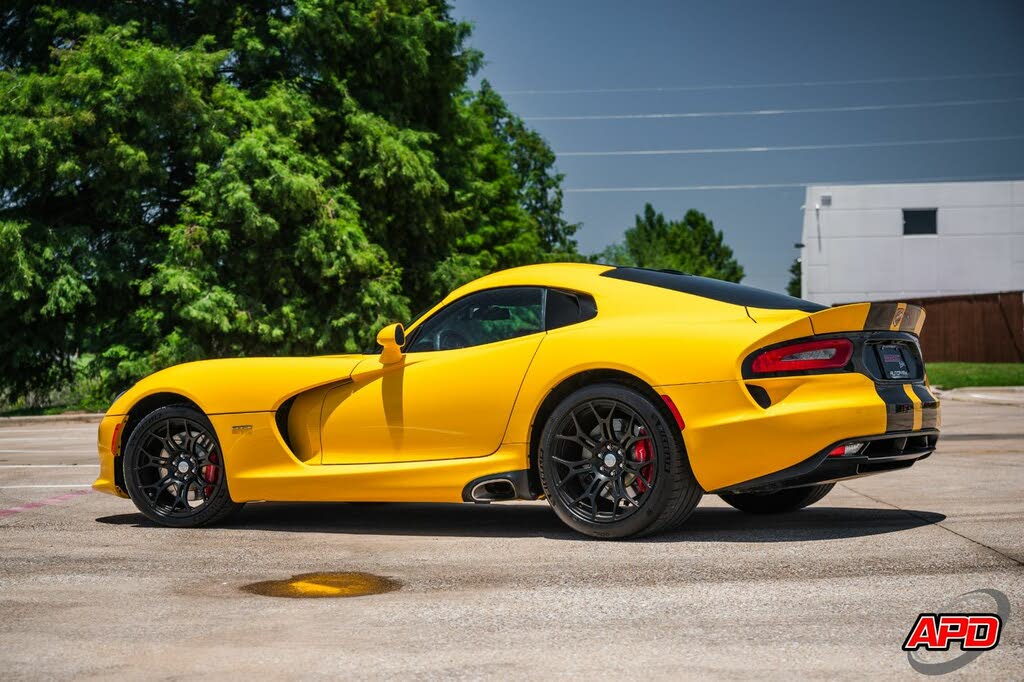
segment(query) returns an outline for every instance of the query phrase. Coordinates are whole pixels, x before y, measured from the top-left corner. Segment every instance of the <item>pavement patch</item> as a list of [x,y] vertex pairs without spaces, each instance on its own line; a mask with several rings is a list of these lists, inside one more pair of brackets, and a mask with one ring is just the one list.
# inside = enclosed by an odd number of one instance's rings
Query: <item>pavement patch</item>
[[[674,532],[624,543],[592,541],[569,532],[542,501],[486,504],[420,504],[264,503],[248,505],[230,522],[202,529],[163,529],[136,511],[130,500],[94,493],[0,521],[0,680],[34,680],[124,677],[222,678],[328,678],[349,674],[388,679],[634,678],[641,669],[645,680],[778,678],[927,680],[912,669],[901,646],[920,613],[946,609],[953,596],[989,587],[1006,595],[1014,611],[998,646],[956,673],[983,679],[1021,679],[1024,637],[1018,616],[1024,600],[1024,437],[996,438],[1023,432],[1022,408],[953,399],[943,404],[943,432],[936,455],[907,470],[845,482],[808,510],[774,516],[749,516],[708,495],[686,525]],[[74,450],[71,454],[0,455],[14,465],[97,465],[95,429],[52,424],[54,437],[74,439],[66,446],[37,441],[4,440],[0,449]],[[330,601],[351,591],[316,579],[316,571],[363,572],[402,582],[394,593]],[[92,480],[98,469],[0,467],[0,487]],[[0,489],[0,509],[73,492],[69,490]],[[295,598],[273,599],[243,585],[291,580]],[[610,626],[636,646],[609,644]],[[992,612],[991,604],[980,604],[969,611]]]
[[365,596],[399,590],[402,583],[392,579],[367,573],[355,572],[321,572],[296,575],[286,580],[276,580],[256,582],[242,587],[244,591],[263,596],[291,598],[339,598]]
[[[0,509],[0,518],[2,518],[38,508],[60,504],[64,502],[86,494],[90,494],[93,490],[85,489],[63,494],[37,501],[28,502],[17,506],[4,509]],[[4,488],[25,487],[60,487],[58,486],[4,486]]]

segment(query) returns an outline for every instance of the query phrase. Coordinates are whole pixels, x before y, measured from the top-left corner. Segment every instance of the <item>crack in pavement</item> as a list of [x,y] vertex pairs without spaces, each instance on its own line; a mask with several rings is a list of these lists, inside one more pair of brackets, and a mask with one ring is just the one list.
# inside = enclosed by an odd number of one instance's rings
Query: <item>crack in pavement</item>
[[839,483],[842,487],[877,503],[885,505],[903,512],[917,519],[924,521],[926,525],[934,525],[952,534],[982,547],[999,556],[1004,558],[1020,567],[1024,567],[1024,562],[1002,551],[950,528],[937,521],[930,520],[921,515],[881,499],[872,496],[853,488],[847,483]]

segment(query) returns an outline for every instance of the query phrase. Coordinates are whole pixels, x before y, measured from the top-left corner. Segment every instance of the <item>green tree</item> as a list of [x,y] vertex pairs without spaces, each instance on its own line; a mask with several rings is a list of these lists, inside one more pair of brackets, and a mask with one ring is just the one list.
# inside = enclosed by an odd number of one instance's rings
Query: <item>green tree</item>
[[471,27],[453,20],[442,0],[299,0],[293,1],[108,3],[13,1],[0,10],[0,318],[0,398],[47,390],[66,382],[85,356],[104,396],[153,369],[184,360],[232,355],[345,352],[363,347],[385,321],[407,318],[410,309],[423,307],[443,290],[494,268],[575,256],[574,226],[561,219],[561,181],[548,145],[516,117],[488,84],[473,93],[465,83],[481,64],[481,55],[465,45]]
[[592,258],[595,262],[679,271],[739,283],[744,275],[743,269],[735,259],[731,248],[725,244],[723,233],[700,211],[689,209],[681,221],[669,221],[648,202],[642,214],[636,216],[634,226],[626,230],[624,241],[611,245]]
[[798,298],[802,296],[802,266],[801,259],[797,256],[789,268],[790,278],[787,284],[787,291],[788,295]]
[[[450,251],[433,270],[429,298],[434,298],[461,284],[494,270],[540,261],[579,260],[573,236],[579,225],[567,223],[562,214],[562,175],[554,172],[555,155],[541,136],[530,129],[515,115],[485,79],[479,91],[468,98],[464,118],[460,121],[465,127],[465,139],[474,141],[470,147],[459,147],[453,152],[461,156],[457,162],[468,164],[474,171],[461,175],[454,194],[464,200],[458,216],[467,226]],[[474,142],[487,139],[487,145]]]

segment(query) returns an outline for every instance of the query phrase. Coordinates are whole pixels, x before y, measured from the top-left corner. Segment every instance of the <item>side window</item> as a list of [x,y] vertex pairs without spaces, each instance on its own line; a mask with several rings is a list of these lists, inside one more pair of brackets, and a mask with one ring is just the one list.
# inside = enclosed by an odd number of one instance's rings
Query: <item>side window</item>
[[547,330],[555,329],[591,319],[596,316],[596,305],[593,298],[588,295],[549,289],[547,293],[547,299],[545,315],[545,326]]
[[510,287],[478,292],[453,302],[438,312],[419,327],[405,350],[409,352],[420,352],[457,349],[486,344],[535,333],[542,331],[542,289],[534,287]]

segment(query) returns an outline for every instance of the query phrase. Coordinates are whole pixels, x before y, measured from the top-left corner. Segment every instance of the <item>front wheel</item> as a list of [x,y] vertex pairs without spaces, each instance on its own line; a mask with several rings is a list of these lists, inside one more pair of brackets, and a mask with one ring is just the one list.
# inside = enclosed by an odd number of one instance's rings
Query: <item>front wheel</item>
[[781,513],[798,510],[819,501],[833,489],[833,483],[786,489],[771,493],[722,493],[720,498],[735,508],[748,513],[761,514]]
[[243,506],[230,499],[220,444],[212,425],[203,413],[185,405],[174,405],[157,409],[145,417],[132,431],[125,448],[123,459],[124,478],[128,494],[137,507],[147,518],[162,525],[174,527],[195,527],[218,522]]
[[696,506],[703,492],[692,474],[679,429],[665,407],[632,388],[616,384],[598,384],[577,390],[558,405],[547,421],[542,432],[538,461],[541,484],[551,507],[563,522],[581,533],[600,538],[619,538],[656,533],[681,524]]

